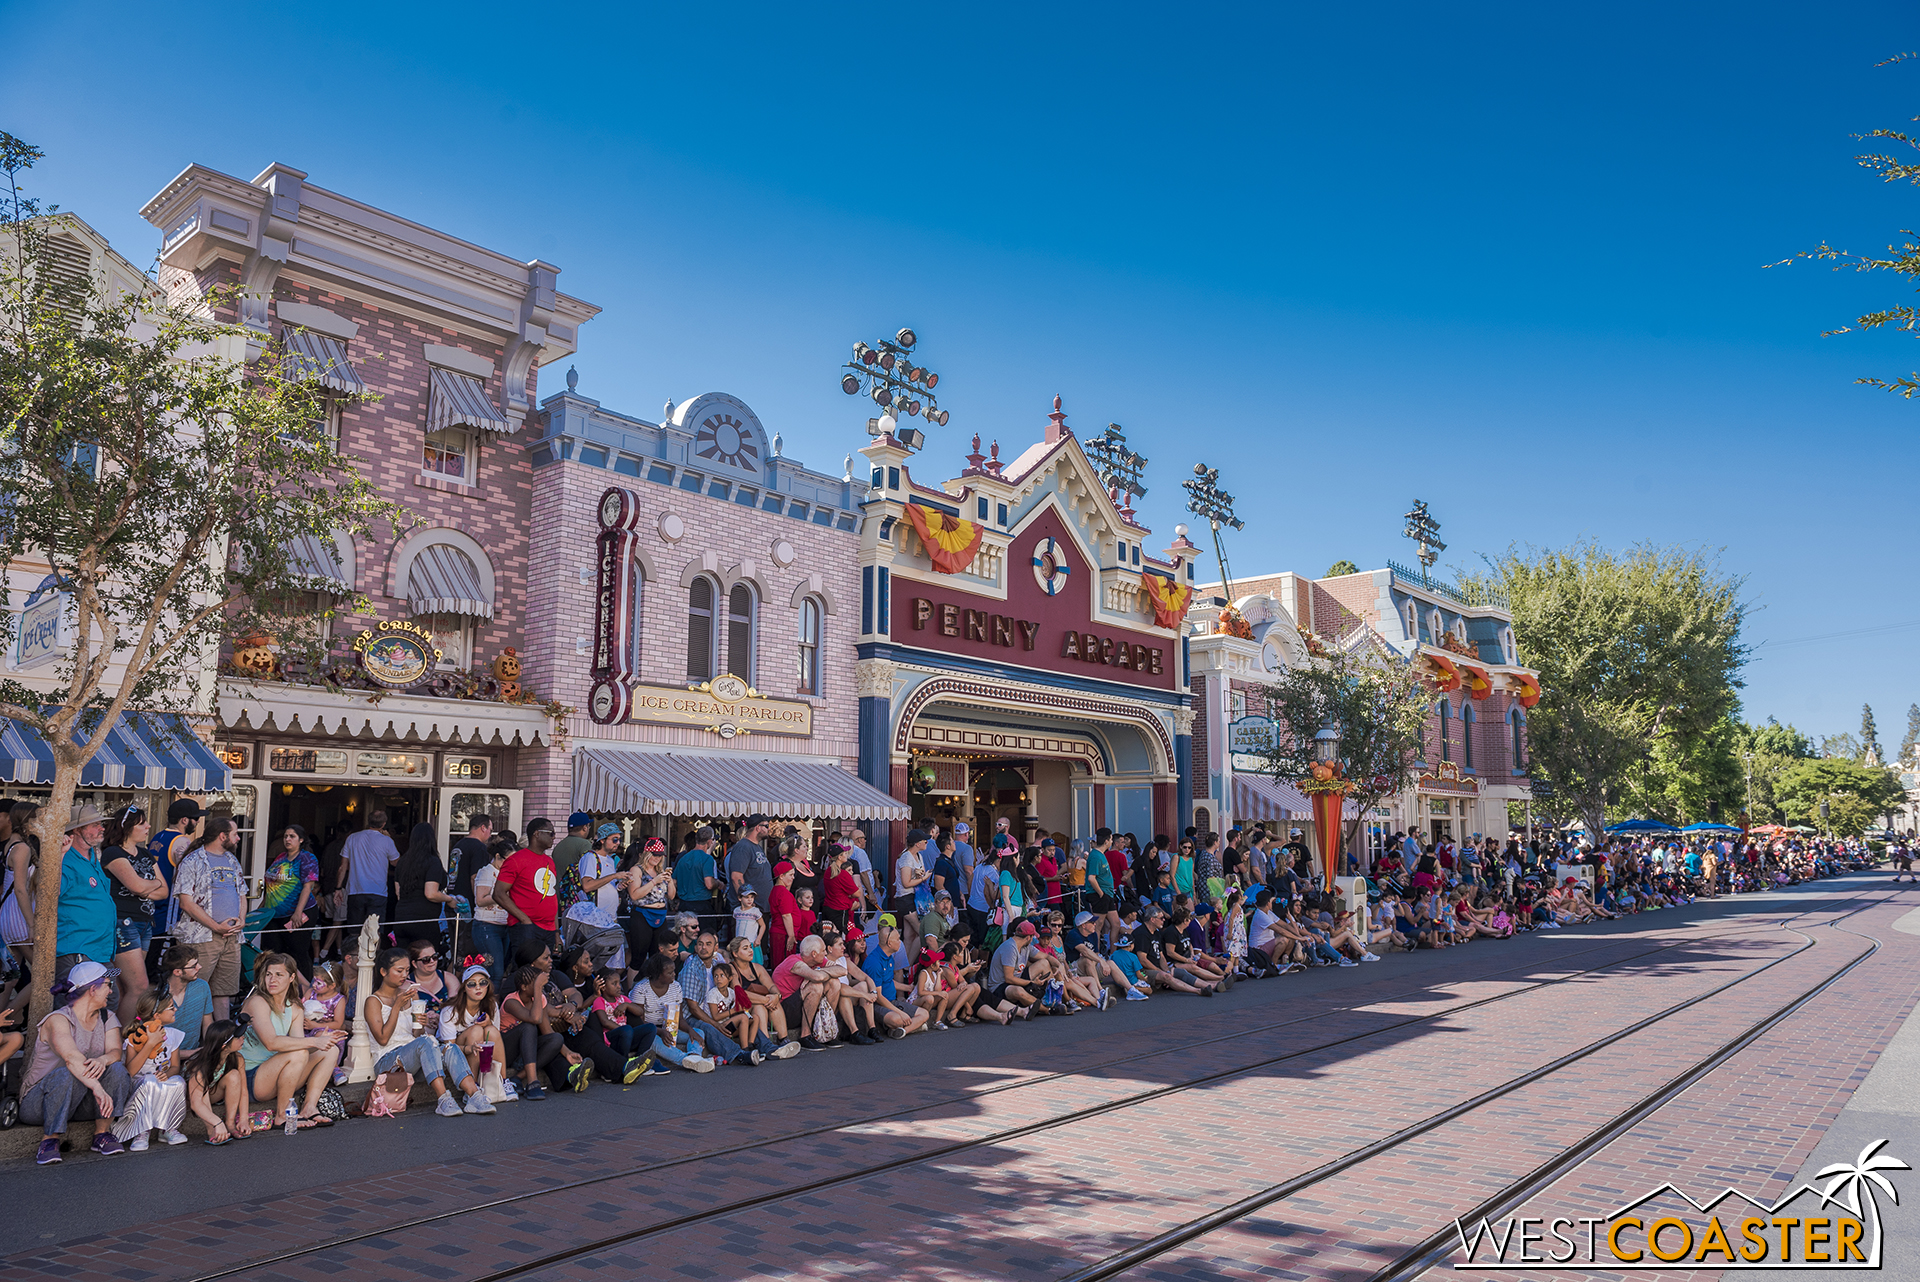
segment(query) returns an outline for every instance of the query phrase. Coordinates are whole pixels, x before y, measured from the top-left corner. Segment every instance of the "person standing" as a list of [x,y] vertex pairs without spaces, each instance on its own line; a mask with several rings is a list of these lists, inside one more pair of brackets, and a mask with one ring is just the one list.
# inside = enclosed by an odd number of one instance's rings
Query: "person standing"
[[[168,826],[155,834],[149,840],[149,849],[157,858],[156,866],[168,889],[168,900],[162,902],[155,915],[156,934],[167,932],[173,923],[174,911],[171,902],[174,882],[180,862],[198,833],[205,812],[194,798],[178,798],[168,808]],[[23,830],[16,816],[16,831]]]
[[38,856],[37,847],[26,830],[39,807],[29,802],[16,802],[7,798],[7,806],[0,818],[0,861],[4,861],[4,872],[0,874],[0,939],[13,950],[18,963],[28,964],[33,947],[33,878]]
[[320,877],[319,860],[308,846],[304,829],[297,825],[288,825],[283,831],[278,849],[273,852],[263,879],[260,904],[248,918],[248,933],[257,933],[260,952],[284,953],[292,958],[303,979],[312,980],[311,944],[314,898]]
[[474,873],[473,891],[474,917],[472,928],[474,946],[485,959],[486,968],[497,992],[503,987],[502,979],[510,959],[508,952],[508,934],[512,919],[504,908],[495,904],[493,896],[499,869],[507,856],[507,851],[503,843],[498,850],[491,850],[486,860]]
[[590,852],[594,846],[592,817],[588,812],[578,811],[569,815],[567,835],[559,840],[551,853],[560,881],[563,910],[571,908],[579,895],[578,872],[581,856]]
[[101,861],[109,876],[116,917],[116,937],[113,963],[122,978],[119,1014],[123,1027],[131,1025],[140,998],[147,988],[147,954],[153,935],[153,908],[155,900],[164,900],[169,888],[157,872],[157,860],[148,848],[149,825],[144,810],[133,804],[116,811],[107,826]]
[[554,840],[552,822],[540,817],[530,822],[527,832],[528,845],[507,858],[499,869],[493,892],[494,905],[504,908],[512,919],[508,939],[510,954],[516,958],[541,946],[555,947],[558,916],[558,875],[550,851]]
[[200,833],[181,862],[175,881],[175,902],[180,914],[174,930],[175,939],[194,945],[202,964],[202,974],[210,986],[216,1021],[229,1019],[232,997],[238,993],[245,893],[243,870],[231,851],[235,840],[231,819],[213,816],[203,821]]
[[[101,864],[98,847],[105,834],[104,817],[91,805],[75,805],[66,831],[67,847],[62,856],[54,983],[61,983],[75,966],[87,960],[109,967],[115,952],[117,916],[107,874]],[[109,1009],[117,1005],[117,987],[109,996]]]
[[422,822],[415,825],[409,836],[409,849],[396,865],[397,897],[394,936],[402,947],[416,941],[432,941],[437,945],[442,936],[441,915],[444,909],[457,920],[461,903],[446,891],[448,875],[438,853],[436,831],[431,823]]
[[399,851],[386,831],[387,815],[384,809],[375,808],[369,813],[365,827],[348,838],[343,847],[342,874],[347,895],[347,920],[345,924],[348,934],[356,934],[368,916],[386,916],[389,874],[392,867],[399,859]]
[[[491,863],[489,845],[492,834],[492,819],[484,811],[470,818],[468,835],[455,842],[449,854],[448,871],[448,889],[451,894],[472,904],[476,902],[474,880],[478,871]],[[457,917],[449,924],[453,930],[452,955],[458,957],[466,956],[466,948],[461,938],[462,934],[471,934],[472,927]]]
[[925,864],[924,853],[929,841],[929,833],[918,828],[908,831],[905,846],[894,862],[893,894],[887,906],[902,929],[910,959],[918,955],[920,931],[918,923],[917,890],[930,881],[931,875]]
[[764,815],[756,813],[748,816],[743,822],[740,836],[728,851],[725,863],[726,879],[730,894],[737,904],[741,889],[750,888],[755,892],[757,902],[763,907],[770,903],[773,880],[772,866],[761,843],[771,826]]
[[862,914],[877,909],[883,897],[876,885],[875,873],[866,845],[868,839],[866,831],[856,828],[843,834],[843,841],[860,890],[859,898],[855,911]]
[[716,908],[715,896],[721,885],[718,868],[712,852],[716,839],[713,828],[704,825],[692,834],[691,844],[672,866],[679,908],[700,918],[702,931],[718,934],[722,920]]

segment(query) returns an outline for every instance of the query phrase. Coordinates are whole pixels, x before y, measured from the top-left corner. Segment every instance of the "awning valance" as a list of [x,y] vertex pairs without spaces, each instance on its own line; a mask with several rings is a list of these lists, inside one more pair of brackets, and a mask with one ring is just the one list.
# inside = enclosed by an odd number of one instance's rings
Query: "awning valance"
[[1537,679],[1524,673],[1513,672],[1506,674],[1510,687],[1515,691],[1515,701],[1525,708],[1532,709],[1539,701],[1541,692]]
[[[1311,800],[1293,785],[1265,775],[1235,773],[1232,782],[1232,812],[1236,825],[1257,821],[1276,822],[1309,822],[1313,817]],[[1343,818],[1351,819],[1358,817],[1358,809],[1352,800],[1343,802]]]
[[1471,699],[1478,701],[1486,699],[1491,693],[1493,689],[1491,678],[1485,669],[1469,663],[1462,662],[1457,665],[1463,674],[1464,683]]
[[572,803],[576,809],[597,813],[656,814],[709,817],[731,817],[759,813],[772,817],[869,820],[907,820],[911,808],[838,766],[816,762],[784,762],[761,757],[662,753],[596,747],[579,749],[574,756]]
[[1449,692],[1459,688],[1462,683],[1462,675],[1455,661],[1430,650],[1421,651],[1421,657],[1425,659],[1434,671],[1430,679],[1435,689],[1441,692]]
[[[197,792],[228,790],[232,774],[178,713],[126,712],[121,715],[97,754],[82,770],[80,786],[92,788],[135,788]],[[12,720],[0,720],[0,782],[22,785],[51,785],[54,780],[53,750],[37,729]],[[75,742],[84,742],[85,735],[75,732]]]
[[408,573],[407,597],[415,615],[453,614],[486,619],[493,618],[494,602],[472,560],[461,549],[448,544],[430,544],[420,550],[411,563]]
[[366,388],[347,356],[345,344],[337,338],[289,326],[283,334],[286,346],[285,374],[290,382],[318,381],[327,388],[350,395],[364,395]]
[[471,376],[436,366],[430,369],[429,401],[427,431],[431,433],[462,425],[484,432],[510,434],[516,429],[493,403],[479,380]]
[[285,544],[290,572],[309,585],[310,589],[331,596],[351,596],[354,590],[338,560],[339,553],[329,538],[315,534],[299,534]]

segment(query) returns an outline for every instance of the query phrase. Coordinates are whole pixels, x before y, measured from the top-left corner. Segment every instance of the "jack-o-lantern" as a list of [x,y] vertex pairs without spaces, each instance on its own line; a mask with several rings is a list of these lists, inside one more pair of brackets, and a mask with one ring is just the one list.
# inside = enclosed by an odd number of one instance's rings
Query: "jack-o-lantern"
[[508,647],[493,659],[493,675],[503,683],[503,697],[505,693],[505,685],[510,684],[514,685],[517,693],[517,681],[521,673],[521,661],[514,647]]
[[1324,782],[1332,779],[1334,771],[1329,764],[1316,762],[1311,766],[1311,775],[1315,780]]
[[501,683],[499,696],[502,701],[515,702],[521,697],[521,687],[518,682],[509,680]]
[[267,677],[273,674],[277,665],[277,655],[264,643],[235,648],[233,655],[233,663],[241,670],[257,677]]

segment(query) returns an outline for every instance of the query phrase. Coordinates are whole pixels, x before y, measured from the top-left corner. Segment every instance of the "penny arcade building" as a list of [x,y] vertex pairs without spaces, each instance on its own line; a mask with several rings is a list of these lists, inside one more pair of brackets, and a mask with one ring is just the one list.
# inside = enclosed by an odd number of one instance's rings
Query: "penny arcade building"
[[[1180,790],[1190,718],[1181,630],[1196,548],[1183,537],[1157,555],[1147,550],[1150,533],[1107,491],[1056,400],[1042,438],[1009,463],[975,445],[959,477],[933,486],[913,478],[909,451],[879,419],[877,440],[862,451],[871,465],[857,560],[859,765],[862,777],[909,808],[915,820],[971,818],[985,830],[1001,819],[1023,839],[1085,837],[1101,826],[1135,833],[1142,842],[1183,827],[1186,806]],[[907,825],[895,822],[888,846],[896,850]]]

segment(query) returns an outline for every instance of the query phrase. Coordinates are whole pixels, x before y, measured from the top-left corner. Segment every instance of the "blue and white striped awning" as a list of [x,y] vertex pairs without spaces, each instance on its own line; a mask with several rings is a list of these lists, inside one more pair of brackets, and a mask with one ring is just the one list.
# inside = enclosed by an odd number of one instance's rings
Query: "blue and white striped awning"
[[[225,791],[231,787],[231,772],[177,713],[126,712],[121,715],[97,754],[82,770],[81,787],[132,788],[194,792]],[[0,720],[0,782],[22,785],[51,785],[55,777],[52,749],[37,729],[9,720]]]
[[481,382],[477,378],[440,367],[432,367],[429,372],[429,405],[426,431],[430,434],[458,425],[469,426],[483,432],[509,434],[514,433],[516,425],[509,421],[492,402]]
[[363,395],[367,388],[347,356],[345,343],[338,339],[288,325],[284,332],[286,351],[284,370],[289,382],[317,381],[329,389],[351,395]]

